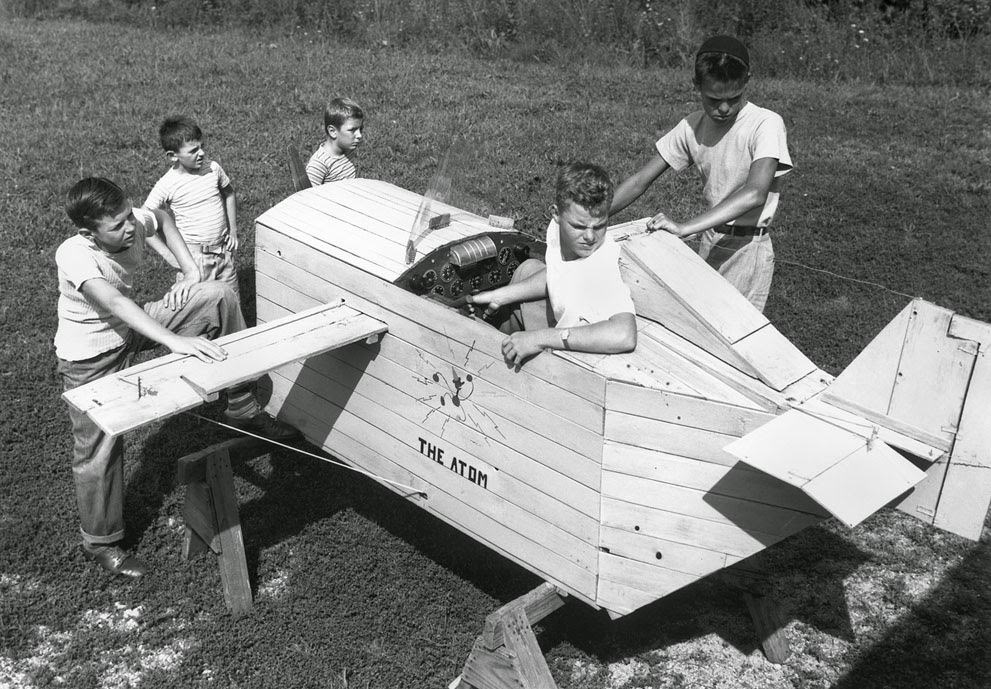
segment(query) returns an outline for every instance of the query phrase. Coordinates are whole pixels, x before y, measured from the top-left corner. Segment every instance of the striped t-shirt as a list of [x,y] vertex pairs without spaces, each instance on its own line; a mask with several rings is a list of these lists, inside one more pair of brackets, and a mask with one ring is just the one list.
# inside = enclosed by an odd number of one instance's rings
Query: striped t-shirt
[[175,218],[177,228],[187,245],[207,244],[214,245],[222,243],[228,234],[228,224],[225,205],[219,190],[230,185],[228,176],[216,161],[209,161],[196,172],[190,172],[179,166],[171,168],[154,186],[144,203],[145,209],[170,208]]
[[355,178],[357,176],[356,151],[352,151],[340,155],[334,154],[325,142],[313,153],[306,165],[306,173],[313,187],[325,183]]
[[152,211],[135,208],[133,212],[135,220],[134,242],[130,247],[117,253],[107,253],[88,237],[77,234],[66,240],[58,247],[55,256],[57,266],[59,295],[57,307],[58,324],[54,342],[57,357],[65,360],[79,361],[91,358],[124,345],[129,328],[118,316],[91,303],[82,292],[82,286],[88,279],[103,278],[126,297],[130,298],[133,291],[133,276],[142,263],[147,239],[158,231],[158,220]]

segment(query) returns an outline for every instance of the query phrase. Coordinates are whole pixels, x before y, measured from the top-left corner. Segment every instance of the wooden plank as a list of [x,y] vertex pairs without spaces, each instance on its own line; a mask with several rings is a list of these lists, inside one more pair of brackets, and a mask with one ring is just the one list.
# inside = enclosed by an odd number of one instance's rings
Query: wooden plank
[[341,431],[340,424],[323,413],[318,405],[300,405],[289,398],[292,383],[275,374],[272,407],[302,431],[309,440],[345,462],[369,471],[381,478],[412,485],[428,495],[427,499],[386,481],[378,481],[385,487],[409,499],[422,508],[511,560],[594,606],[595,578],[593,573],[547,548],[543,543],[530,540],[508,527],[499,519],[477,509],[414,475],[406,468],[389,459],[407,456],[411,449],[374,430],[361,436],[365,442],[375,441],[375,449]]
[[557,689],[546,662],[523,610],[519,608],[515,608],[508,613],[505,625],[505,640],[507,649],[515,658],[515,663],[517,667],[521,686],[527,689]]
[[887,415],[896,420],[918,428],[952,442],[956,429],[977,350],[977,343],[946,338],[953,313],[917,299],[913,305]]
[[[688,545],[692,545],[727,554],[729,563],[745,558],[782,539],[782,535],[740,529],[737,525],[652,508],[603,496],[601,522],[606,526]],[[790,523],[793,533],[822,519],[811,516],[793,518]]]
[[694,517],[733,525],[743,531],[774,534],[784,537],[794,532],[793,524],[796,520],[807,524],[809,517],[819,521],[820,516],[780,507],[705,492],[614,472],[603,471],[602,486],[603,499],[607,497],[647,507],[651,509]]
[[988,414],[991,409],[991,358],[988,354],[991,346],[983,345],[975,363],[960,418],[959,427],[936,510],[934,525],[973,540],[978,540],[991,502],[991,425],[988,421]]
[[786,622],[776,604],[768,596],[756,595],[744,590],[743,595],[749,612],[754,623],[758,640],[768,660],[773,663],[778,664],[784,663],[790,655],[790,648],[784,629]]
[[[442,345],[434,349],[445,358],[435,357],[427,346],[429,331],[415,326],[411,333],[396,319],[391,319],[398,332],[418,342],[414,344],[396,337],[381,343],[389,360],[373,365],[367,359],[374,353],[357,350],[339,354],[344,358],[361,358],[353,365],[380,371],[377,376],[394,387],[410,386],[418,399],[433,401],[432,406],[424,409],[423,414],[429,414],[448,403],[455,407],[446,411],[459,416],[467,416],[469,409],[475,410],[472,421],[483,425],[498,439],[526,437],[517,446],[546,447],[548,440],[586,458],[592,463],[582,460],[577,470],[582,476],[586,472],[597,486],[597,465],[601,458],[601,408],[541,381],[527,380],[528,375],[516,373],[475,352],[468,352],[462,361],[448,353]],[[308,299],[305,295],[267,287],[264,294],[291,304]],[[509,381],[520,390],[518,394],[496,387],[499,378]],[[573,419],[565,419],[547,408],[574,410]],[[274,303],[260,318],[281,314]],[[268,278],[259,272],[255,281],[262,285]],[[399,358],[398,367],[387,367],[393,358]],[[597,430],[583,427],[573,421],[581,421]],[[458,388],[453,381],[456,374],[461,382]],[[560,453],[553,447],[549,452],[555,457]],[[258,302],[272,303],[265,297],[259,297]],[[543,405],[526,402],[532,398]],[[552,403],[559,400],[565,404],[561,406]],[[566,403],[575,400],[573,407]]]
[[740,437],[773,419],[775,415],[748,407],[717,402],[698,397],[635,386],[616,381],[609,381],[606,386],[606,407],[612,412],[621,412]]
[[916,442],[916,446],[926,446],[943,453],[948,452],[952,446],[952,441],[944,435],[934,435],[927,430],[912,426],[904,422],[860,405],[851,402],[847,399],[833,395],[831,389],[828,389],[819,396],[822,401],[836,408],[850,413],[859,417],[865,422],[879,427],[878,433],[883,428]]
[[[598,535],[596,522],[565,502],[549,499],[551,493],[566,499],[565,486],[576,486],[567,476],[554,475],[551,483],[543,483],[535,488],[526,481],[500,470],[504,463],[494,464],[466,451],[458,445],[458,435],[440,438],[428,429],[356,392],[338,388],[321,375],[306,369],[293,381],[291,394],[326,411],[343,432],[357,438],[373,435],[389,435],[398,443],[415,451],[410,469],[416,476],[434,483],[453,495],[487,509],[490,514],[503,514],[512,519],[514,529],[544,540],[548,546],[587,565],[591,549],[597,546]],[[574,498],[575,502],[586,500],[594,506],[596,495],[586,489]],[[457,459],[462,460],[460,470]]]
[[603,469],[697,490],[796,510],[826,517],[828,513],[798,488],[742,462],[729,467],[619,443],[607,442],[603,454]]
[[[478,348],[496,360],[502,360],[501,343],[503,338],[493,335],[494,329],[486,323],[463,316],[454,310],[427,299],[412,294],[381,280],[369,279],[368,275],[330,256],[322,255],[304,244],[261,227],[256,240],[256,266],[260,266],[273,257],[280,258],[306,272],[323,278],[347,295],[348,303],[368,314],[386,322],[391,322],[390,313],[408,317],[416,313],[421,324],[454,342],[458,342],[469,348]],[[523,369],[529,374],[558,386],[600,405],[604,395],[604,379],[593,372],[584,370],[561,358],[545,353],[527,362]]]
[[622,557],[601,551],[599,566],[600,577],[598,591],[598,598],[601,605],[620,612],[627,613],[695,582],[701,577],[684,573]]
[[948,456],[944,455],[942,459],[934,462],[925,468],[925,477],[904,497],[893,504],[898,509],[928,524],[932,525],[935,519],[935,515],[948,465]]
[[[753,432],[727,446],[726,450],[748,463],[799,488],[851,528],[923,479],[924,473],[905,460],[886,444],[795,410],[791,410]],[[802,448],[801,454],[796,454],[796,448]]]
[[636,532],[623,530],[608,526],[602,526],[599,546],[614,555],[684,573],[694,575],[699,578],[724,568],[730,563],[728,557],[724,552],[710,550],[696,545],[688,545]]
[[957,314],[953,314],[947,333],[948,337],[973,341],[979,343],[985,350],[991,348],[991,324],[980,321]]
[[672,293],[664,289],[658,289],[656,281],[652,275],[636,262],[629,259],[625,255],[621,255],[619,265],[624,281],[630,289],[637,315],[650,320],[668,329],[722,360],[731,366],[755,377],[756,373],[748,363],[735,351],[731,345],[699,320],[697,316]]
[[[495,408],[502,406],[504,395],[516,397],[555,415],[555,424],[562,424],[568,429],[576,427],[573,436],[570,431],[559,435],[562,443],[583,452],[601,435],[603,411],[602,399],[595,402],[579,396],[564,388],[531,375],[526,369],[516,372],[506,366],[502,358],[496,359],[486,353],[477,339],[468,347],[437,333],[416,320],[385,311],[383,318],[388,318],[391,337],[381,343],[384,352],[390,352],[389,356],[400,362],[417,361],[419,365],[406,365],[412,369],[423,369],[428,361],[443,368],[433,370],[448,380],[458,370],[460,377],[482,378],[478,398],[489,398]],[[255,273],[260,297],[283,308],[285,313],[320,302],[320,297],[336,293],[335,287],[310,275],[288,268],[276,278],[271,276],[279,266],[271,266],[266,263]],[[504,335],[492,328],[486,335],[489,341],[501,341]]]
[[534,625],[559,608],[564,605],[564,599],[553,585],[545,582],[531,591],[504,605],[486,617],[481,637],[486,648],[493,650],[504,643],[505,625],[505,616],[515,609],[522,609],[528,624]]
[[[301,358],[334,345],[334,317],[347,316],[346,322],[356,328],[360,338],[365,337],[364,331],[382,331],[386,326],[347,307],[335,304],[319,306],[307,312],[290,316],[280,321],[230,334],[214,341],[229,353],[225,361],[206,363],[192,356],[174,354],[124,370],[68,392],[64,396],[67,402],[84,413],[108,434],[114,436],[193,408],[216,397],[217,392],[238,383],[255,379],[263,372],[295,358]],[[284,345],[278,341],[284,337],[288,340]]]
[[662,231],[646,235],[631,237],[620,244],[623,255],[637,264],[656,280],[658,290],[667,290],[682,303],[706,326],[731,345],[747,335],[765,326],[769,322],[742,294],[713,269],[679,238]]
[[596,603],[607,611],[612,619],[617,619],[651,603],[660,598],[654,594],[620,584],[604,578],[600,578],[598,584]]
[[[432,423],[428,411],[410,415],[408,405],[397,400],[395,395],[385,396],[374,394],[377,388],[369,386],[356,387],[329,377],[323,378],[327,369],[318,370],[311,361],[304,372],[297,367],[280,370],[280,374],[291,380],[302,381],[311,392],[365,419],[386,426],[381,432],[388,432],[402,442],[417,442],[422,435],[416,428],[429,430],[440,441],[430,443],[434,447],[445,448],[444,453],[458,452],[478,459],[498,471],[499,491],[510,501],[533,510],[552,523],[573,533],[594,544],[597,534],[598,492],[580,484],[568,474],[555,472],[506,446],[495,443],[488,443],[473,430],[445,420],[439,415]],[[396,421],[387,411],[399,417],[403,421]],[[497,478],[486,472],[493,483]],[[361,378],[363,385],[368,378]]]
[[248,612],[252,606],[252,597],[246,561],[246,556],[233,483],[233,479],[228,450],[223,448],[214,452],[213,456],[207,461],[206,476],[212,497],[220,544],[219,562],[222,586],[226,604],[233,614],[238,615]]
[[935,461],[944,456],[946,451],[888,427],[872,423],[862,416],[835,406],[824,401],[820,395],[801,403],[796,409],[817,418],[842,427],[867,437],[876,431],[878,438],[890,445],[905,451],[927,461]]
[[619,412],[610,411],[605,414],[605,424],[604,439],[613,441],[728,466],[733,466],[739,461],[737,457],[726,452],[722,449],[737,437],[717,432]]
[[788,400],[782,393],[771,388],[761,381],[749,376],[709,353],[662,327],[654,325],[644,329],[643,335],[655,340],[673,352],[702,368],[710,374],[734,389],[742,395],[767,411],[777,411],[790,405]]
[[356,342],[387,331],[387,325],[346,305],[335,304],[310,309],[285,318],[275,327],[266,328],[254,335],[242,338],[226,347],[228,356],[225,360],[207,363],[193,357],[182,360],[181,376],[204,398],[240,383],[256,379],[263,373],[293,361],[309,357]]
[[747,335],[734,343],[733,348],[757,372],[757,376],[775,390],[780,391],[816,370],[816,365],[810,360],[772,325],[769,323],[763,327]]
[[[220,553],[222,549],[217,529],[212,497],[208,485],[204,482],[197,481],[187,485],[185,498],[182,509],[183,518],[187,528],[192,530],[200,541],[204,543],[215,553]],[[192,542],[187,553],[187,559],[195,554]]]
[[835,380],[828,390],[829,402],[842,408],[847,408],[834,400],[847,402],[859,409],[866,409],[882,415],[887,414],[911,312],[913,301],[880,331]]

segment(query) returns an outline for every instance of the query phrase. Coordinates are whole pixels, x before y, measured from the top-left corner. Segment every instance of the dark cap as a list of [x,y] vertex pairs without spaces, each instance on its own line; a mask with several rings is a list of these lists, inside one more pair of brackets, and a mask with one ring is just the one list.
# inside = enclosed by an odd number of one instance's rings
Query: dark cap
[[749,69],[750,63],[749,52],[743,43],[738,39],[732,36],[724,35],[720,35],[709,38],[705,41],[697,52],[696,58],[705,53],[720,53],[728,55],[741,60]]

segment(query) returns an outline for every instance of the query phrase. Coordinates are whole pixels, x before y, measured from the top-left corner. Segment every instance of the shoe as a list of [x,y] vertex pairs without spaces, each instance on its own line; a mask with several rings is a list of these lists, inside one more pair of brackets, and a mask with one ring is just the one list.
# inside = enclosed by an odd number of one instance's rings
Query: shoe
[[139,559],[116,545],[83,545],[84,556],[88,559],[96,562],[104,569],[112,573],[136,579],[146,574],[148,570],[146,565]]
[[266,412],[262,412],[254,416],[246,419],[225,418],[225,423],[236,428],[271,440],[282,441],[298,439],[302,436],[297,429],[289,424],[274,418]]

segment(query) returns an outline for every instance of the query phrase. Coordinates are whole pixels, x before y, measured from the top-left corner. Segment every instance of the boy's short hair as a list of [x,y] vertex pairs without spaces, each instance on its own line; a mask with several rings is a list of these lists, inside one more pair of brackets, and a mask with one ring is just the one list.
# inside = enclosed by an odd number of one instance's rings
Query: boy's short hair
[[192,119],[184,116],[166,118],[159,129],[159,137],[161,145],[165,151],[178,152],[184,143],[191,141],[202,141],[202,131]]
[[734,37],[722,35],[707,39],[700,48],[696,56],[694,75],[695,84],[699,85],[706,79],[727,83],[746,81],[750,74],[750,59],[748,50],[743,43]]
[[337,128],[341,128],[345,123],[348,118],[360,119],[364,118],[363,112],[360,106],[354,101],[348,98],[333,98],[326,106],[324,114],[324,130],[331,126]]
[[122,189],[114,182],[106,178],[90,177],[79,181],[70,188],[66,196],[65,211],[77,228],[94,230],[98,221],[118,213],[125,204],[128,198]]
[[561,169],[557,178],[555,190],[555,202],[559,212],[563,211],[569,201],[590,210],[597,209],[603,206],[607,209],[611,205],[614,193],[614,184],[606,171],[598,165],[582,162],[572,162]]

